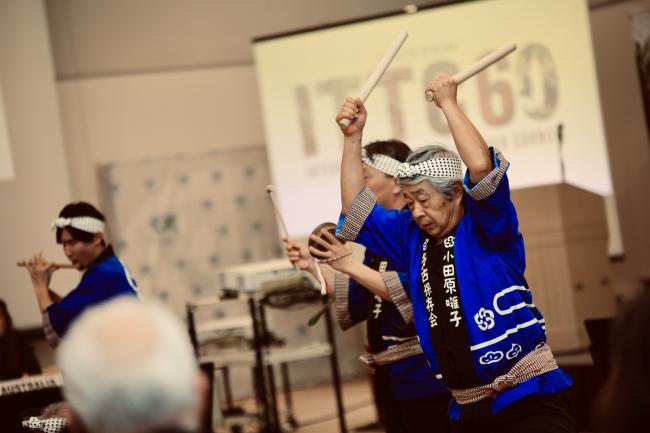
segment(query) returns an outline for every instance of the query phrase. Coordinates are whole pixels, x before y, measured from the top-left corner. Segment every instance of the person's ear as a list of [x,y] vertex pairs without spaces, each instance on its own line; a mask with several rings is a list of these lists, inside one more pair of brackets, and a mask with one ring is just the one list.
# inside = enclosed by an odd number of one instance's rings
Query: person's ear
[[461,183],[459,182],[455,182],[452,188],[453,195],[452,198],[452,202],[456,205],[460,205],[462,201],[464,193],[464,189]]
[[393,177],[392,181],[393,181],[394,184],[392,188],[392,193],[395,195],[400,195],[402,192],[402,187],[397,177]]
[[95,232],[93,236],[93,242],[92,240],[93,245],[102,245],[103,241],[104,241],[102,232]]

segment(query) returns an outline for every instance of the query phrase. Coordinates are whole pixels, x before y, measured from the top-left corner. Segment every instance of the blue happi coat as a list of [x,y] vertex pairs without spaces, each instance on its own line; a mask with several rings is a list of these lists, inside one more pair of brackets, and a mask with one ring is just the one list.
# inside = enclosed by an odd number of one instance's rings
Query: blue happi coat
[[[112,254],[112,249],[109,245],[98,259],[99,260],[85,271],[77,287],[70,292],[60,301],[51,304],[44,313],[44,320],[48,341],[54,341],[53,345],[57,344],[55,339],[63,337],[74,320],[80,316],[86,308],[100,303],[121,295],[128,295],[137,296],[137,284],[119,258]],[[56,335],[47,335],[53,331]]]
[[[335,281],[336,315],[341,328],[345,330],[363,321],[377,319],[378,330],[381,335],[382,344],[381,351],[408,341],[414,341],[417,337],[412,321],[413,317],[412,307],[406,292],[408,274],[398,271],[394,264],[388,261],[383,261],[383,267],[379,271],[393,302],[384,301],[374,295],[356,281],[342,274],[337,274]],[[440,375],[432,370],[423,354],[419,353],[387,364],[392,398],[396,400],[403,400],[450,393],[440,380]],[[374,269],[373,263],[380,259],[371,251],[366,250],[364,264]]]
[[[509,165],[501,153],[491,149],[494,166],[492,172],[477,184],[472,186],[466,173],[464,184],[466,191],[466,208],[457,228],[454,249],[459,295],[462,301],[462,325],[467,329],[474,368],[479,380],[486,384],[509,371],[518,360],[546,342],[544,318],[533,303],[532,294],[524,277],[525,257],[523,238],[518,229],[517,215],[512,202],[506,172]],[[428,235],[419,228],[408,210],[387,210],[376,204],[375,196],[366,188],[357,197],[347,215],[340,218],[338,236],[358,242],[409,272],[409,284],[417,331],[421,346],[433,370],[440,371],[431,340],[428,319],[420,276],[422,244]],[[531,379],[499,393],[493,401],[492,410],[493,414],[527,395],[555,393],[572,385],[570,377],[559,368]],[[450,409],[450,416],[454,419],[460,418],[461,406],[454,403]]]

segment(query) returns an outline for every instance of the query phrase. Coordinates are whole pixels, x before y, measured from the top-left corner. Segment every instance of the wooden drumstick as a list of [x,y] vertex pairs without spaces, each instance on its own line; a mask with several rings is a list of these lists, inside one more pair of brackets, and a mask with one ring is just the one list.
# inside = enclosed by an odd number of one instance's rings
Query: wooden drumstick
[[[366,81],[358,96],[364,104],[366,100],[387,69],[408,36],[406,31],[400,32],[395,40],[373,71]],[[349,119],[342,119],[338,124],[343,128],[347,128],[351,122]]]
[[[53,263],[51,264],[54,269],[77,269],[79,268],[75,265],[71,263]],[[28,265],[26,261],[20,261],[16,263],[18,267],[27,267]]]
[[[272,185],[267,185],[266,191],[271,199],[274,209],[279,220],[285,236],[287,240],[290,240],[286,224],[279,208],[276,201],[275,196]],[[297,264],[293,262],[293,267],[298,270]]]
[[[452,77],[457,84],[459,85],[465,81],[501,59],[512,52],[517,48],[516,44],[510,43],[488,54],[480,59],[471,66],[456,74]],[[426,91],[425,98],[428,102],[432,102],[434,98],[433,92],[429,91]]]
[[271,199],[274,209],[279,220],[284,233],[284,234],[288,240],[289,236],[286,224],[278,206],[276,201],[275,196],[272,185],[267,185],[266,190]]

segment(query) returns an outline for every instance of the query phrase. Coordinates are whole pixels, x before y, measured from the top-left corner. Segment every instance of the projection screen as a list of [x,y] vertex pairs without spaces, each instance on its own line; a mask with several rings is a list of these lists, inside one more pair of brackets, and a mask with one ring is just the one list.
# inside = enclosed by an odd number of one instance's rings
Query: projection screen
[[399,138],[414,148],[439,141],[453,148],[453,141],[439,109],[424,99],[425,84],[439,73],[453,75],[490,51],[512,41],[518,45],[516,52],[459,86],[458,100],[491,146],[499,148],[510,161],[509,178],[513,189],[566,182],[602,195],[611,194],[611,185],[592,48],[587,3],[583,0],[485,0],[457,4],[284,36],[258,39],[254,44],[254,54],[272,179],[290,234],[297,237],[306,236],[319,222],[336,220],[340,209],[339,172],[342,137],[334,118],[345,97],[355,95],[395,37],[402,30],[409,32],[409,37],[386,73],[366,102],[369,114],[364,134],[364,144],[377,139]]

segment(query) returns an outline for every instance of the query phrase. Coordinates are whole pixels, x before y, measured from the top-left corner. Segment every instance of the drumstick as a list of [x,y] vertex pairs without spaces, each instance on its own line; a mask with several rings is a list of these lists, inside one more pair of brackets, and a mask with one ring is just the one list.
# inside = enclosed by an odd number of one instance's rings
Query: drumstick
[[[465,81],[501,59],[512,52],[517,48],[516,44],[512,43],[500,48],[488,54],[480,59],[472,65],[464,70],[456,74],[452,77],[457,84],[459,85]],[[425,94],[425,99],[429,102],[433,102],[433,92],[427,90]]]
[[284,234],[288,240],[289,236],[286,224],[278,206],[275,197],[272,185],[267,185],[266,190],[271,199],[274,209],[279,220],[284,233]]
[[[287,240],[290,240],[286,224],[278,206],[275,197],[272,185],[267,185],[266,191],[271,199],[274,209],[279,220],[285,236]],[[296,263],[293,263],[293,268],[298,269]]]
[[[368,78],[365,83],[359,94],[359,98],[364,103],[385,72],[408,36],[406,31],[400,32],[395,40]],[[343,128],[347,128],[352,121],[348,119],[341,119],[339,125]]]
[[[77,269],[79,268],[75,265],[71,263],[53,263],[51,264],[54,269]],[[26,261],[20,261],[16,263],[18,267],[27,267],[28,265]]]

